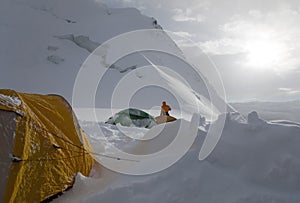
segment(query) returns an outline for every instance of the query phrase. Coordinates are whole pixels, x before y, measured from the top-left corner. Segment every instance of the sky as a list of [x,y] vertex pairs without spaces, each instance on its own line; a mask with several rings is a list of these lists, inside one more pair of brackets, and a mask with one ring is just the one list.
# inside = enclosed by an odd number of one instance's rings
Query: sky
[[[296,0],[226,0],[188,0],[184,1],[174,0],[98,0],[103,2],[110,7],[118,8],[129,7],[137,7],[143,14],[156,18],[163,29],[175,32],[181,36],[191,39],[199,48],[211,58],[218,69],[221,75],[229,102],[258,100],[265,101],[282,101],[300,99],[300,28],[299,24],[300,20],[300,1]],[[189,46],[184,40],[178,40],[177,43],[183,50]]]

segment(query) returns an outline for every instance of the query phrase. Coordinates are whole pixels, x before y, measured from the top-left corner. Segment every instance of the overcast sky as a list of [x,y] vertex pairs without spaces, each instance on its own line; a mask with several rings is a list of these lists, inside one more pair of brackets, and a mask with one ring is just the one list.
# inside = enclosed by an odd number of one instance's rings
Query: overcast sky
[[[110,7],[137,7],[143,14],[155,17],[164,29],[176,32],[181,35],[192,39],[206,53],[212,58],[221,73],[229,102],[230,101],[269,100],[283,100],[300,99],[300,5],[300,1],[256,0],[182,0],[102,0]],[[182,41],[176,42],[182,47],[189,46]]]

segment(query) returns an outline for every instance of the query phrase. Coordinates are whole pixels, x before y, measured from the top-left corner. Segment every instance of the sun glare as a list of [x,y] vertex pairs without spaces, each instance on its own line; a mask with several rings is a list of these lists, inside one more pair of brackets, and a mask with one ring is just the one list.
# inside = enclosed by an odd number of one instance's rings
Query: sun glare
[[278,42],[264,39],[260,40],[256,40],[250,41],[246,47],[247,57],[247,62],[248,66],[252,67],[252,68],[265,70],[266,69],[272,69],[279,64],[282,58],[282,54],[283,50],[281,45]]

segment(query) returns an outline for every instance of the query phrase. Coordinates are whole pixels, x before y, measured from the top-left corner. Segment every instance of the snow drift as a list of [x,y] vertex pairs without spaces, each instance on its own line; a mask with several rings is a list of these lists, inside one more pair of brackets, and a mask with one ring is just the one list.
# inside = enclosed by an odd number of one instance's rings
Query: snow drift
[[[258,118],[252,118],[250,122],[238,120],[235,115],[227,114],[226,123],[221,139],[212,153],[205,161],[198,161],[198,154],[206,134],[199,130],[195,142],[186,155],[172,166],[164,171],[147,176],[127,176],[118,174],[105,176],[99,179],[84,178],[80,176],[75,184],[75,188],[65,194],[59,201],[97,202],[165,202],[223,202],[227,203],[256,202],[260,203],[271,202],[298,202],[300,198],[299,192],[300,182],[300,161],[299,156],[300,128],[268,123]],[[104,124],[99,124],[113,143],[121,148],[129,150],[135,147],[116,127]],[[82,123],[87,133],[90,134],[93,145],[98,145],[101,138],[97,136],[95,128],[98,124]],[[140,128],[130,128],[132,134],[141,134]],[[162,142],[152,142],[150,146],[158,146]],[[170,136],[166,131],[164,136]],[[109,152],[109,145],[106,145],[107,149]],[[108,184],[104,187],[103,182]]]

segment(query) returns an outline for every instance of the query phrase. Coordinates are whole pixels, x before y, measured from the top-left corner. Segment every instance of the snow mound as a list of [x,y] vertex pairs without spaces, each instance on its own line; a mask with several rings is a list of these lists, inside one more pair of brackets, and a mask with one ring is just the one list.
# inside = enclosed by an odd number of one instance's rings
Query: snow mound
[[[299,157],[300,127],[271,124],[266,122],[260,123],[261,128],[253,128],[251,123],[237,121],[236,115],[227,114],[225,126],[220,140],[213,152],[205,161],[198,161],[198,154],[206,135],[203,131],[199,131],[196,140],[192,147],[185,156],[169,168],[161,172],[146,176],[127,176],[119,174],[104,176],[96,183],[90,184],[84,180],[85,184],[80,183],[76,190],[76,194],[71,190],[61,197],[61,202],[129,202],[133,203],[144,202],[190,202],[194,203],[203,202],[222,202],[227,203],[256,202],[260,203],[265,202],[299,202],[300,196],[299,192],[300,182],[300,161]],[[156,139],[150,146],[160,145],[161,141]],[[115,139],[125,140],[117,132]],[[165,131],[163,135],[174,134],[170,131]],[[102,128],[109,129],[110,127],[102,123]],[[136,128],[132,128],[132,132],[136,132]],[[171,125],[180,125],[176,122]],[[104,186],[99,183],[105,182]],[[130,146],[134,149],[136,145]],[[258,115],[253,115],[256,119]],[[127,130],[131,130],[128,126]],[[93,145],[97,145],[95,141]]]
[[263,120],[259,118],[258,113],[256,111],[252,111],[252,112],[248,114],[248,122],[249,124],[258,125],[263,124],[266,122],[264,121]]
[[270,123],[275,124],[277,124],[289,126],[293,126],[300,127],[300,123],[292,121],[286,120],[271,120]]

